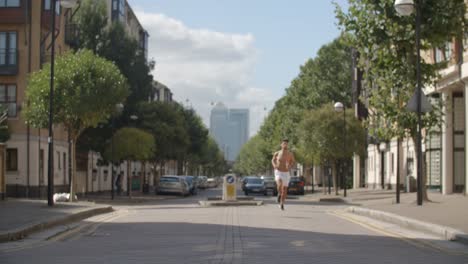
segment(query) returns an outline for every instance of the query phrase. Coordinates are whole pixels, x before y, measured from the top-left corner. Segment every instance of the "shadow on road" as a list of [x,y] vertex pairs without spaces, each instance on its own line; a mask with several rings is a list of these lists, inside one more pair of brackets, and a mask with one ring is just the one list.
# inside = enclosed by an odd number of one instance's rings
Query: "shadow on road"
[[248,264],[273,263],[314,263],[321,264],[338,263],[355,264],[378,263],[449,263],[456,264],[468,263],[468,256],[453,256],[408,244],[394,238],[372,235],[360,235],[344,234],[342,225],[336,226],[336,232],[313,232],[275,228],[250,227],[234,225],[198,224],[180,222],[153,222],[107,223],[92,233],[75,240],[3,255],[1,263],[30,263],[31,256],[35,256],[34,263],[59,263],[64,262],[68,264],[79,263],[172,263],[243,263]]

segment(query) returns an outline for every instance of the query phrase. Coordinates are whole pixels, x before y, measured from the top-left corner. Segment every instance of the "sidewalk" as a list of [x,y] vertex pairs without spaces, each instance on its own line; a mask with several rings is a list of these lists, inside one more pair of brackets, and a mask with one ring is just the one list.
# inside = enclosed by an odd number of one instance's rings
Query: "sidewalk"
[[95,215],[112,211],[112,207],[108,205],[98,205],[90,202],[56,203],[54,207],[49,207],[46,200],[11,199],[4,201],[0,201],[0,242],[4,242],[21,239],[34,232],[50,228],[54,226],[63,225],[74,221],[78,221],[89,217]]
[[109,193],[94,194],[90,194],[83,196],[79,196],[78,199],[82,201],[93,202],[97,204],[122,205],[128,205],[144,203],[165,200],[169,199],[180,198],[180,196],[168,195],[156,195],[152,193],[147,194],[139,192],[133,191],[131,199],[125,192],[120,195],[116,194],[114,196],[114,200],[111,199],[111,194]]
[[[429,191],[428,195],[431,202],[424,202],[422,206],[418,206],[416,202],[416,193],[401,193],[400,200],[400,204],[396,204],[396,195],[395,190],[378,190],[358,189],[356,190],[348,190],[348,197],[343,199],[343,191],[340,191],[341,202],[354,206],[361,207],[393,214],[427,223],[434,224],[450,228],[456,229],[468,234],[468,197],[460,194],[443,195],[437,192],[433,192]],[[325,195],[321,192],[307,195],[304,199],[309,200],[332,199],[338,197],[334,195]]]

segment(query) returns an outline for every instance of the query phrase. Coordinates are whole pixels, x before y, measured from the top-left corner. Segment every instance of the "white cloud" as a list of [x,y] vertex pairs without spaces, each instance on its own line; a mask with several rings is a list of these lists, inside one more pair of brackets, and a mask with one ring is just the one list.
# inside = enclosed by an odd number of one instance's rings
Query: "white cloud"
[[268,89],[253,87],[250,83],[257,58],[257,51],[254,45],[254,36],[250,34],[233,34],[213,31],[208,29],[196,29],[190,28],[179,21],[163,14],[149,13],[141,10],[136,12],[141,23],[150,35],[149,48],[149,57],[156,60],[155,78],[168,86],[173,92],[176,100],[185,103],[187,99],[204,120],[205,124],[209,127],[209,115],[211,108],[211,102],[223,101],[228,107],[250,108],[251,121],[250,126],[252,134],[257,131],[260,124],[266,113],[265,108],[270,109],[274,101],[272,93]]

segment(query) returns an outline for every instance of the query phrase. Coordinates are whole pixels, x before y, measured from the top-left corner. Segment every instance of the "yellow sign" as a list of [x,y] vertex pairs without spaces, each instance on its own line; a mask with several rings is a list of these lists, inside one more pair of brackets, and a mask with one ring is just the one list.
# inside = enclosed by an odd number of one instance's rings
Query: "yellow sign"
[[229,185],[225,188],[227,188],[227,195],[228,199],[235,196],[235,194],[236,190],[235,185]]

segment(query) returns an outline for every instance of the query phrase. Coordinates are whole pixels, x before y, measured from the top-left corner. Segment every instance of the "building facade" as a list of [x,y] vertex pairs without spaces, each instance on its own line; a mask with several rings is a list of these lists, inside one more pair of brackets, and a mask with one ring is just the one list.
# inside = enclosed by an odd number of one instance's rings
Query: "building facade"
[[[440,77],[434,87],[425,87],[424,92],[431,102],[435,104],[442,104],[442,122],[430,130],[423,131],[423,159],[425,171],[422,172],[427,175],[426,187],[431,190],[440,192],[444,194],[461,193],[468,194],[468,158],[466,154],[467,142],[465,129],[468,116],[466,107],[467,101],[466,97],[468,77],[468,34],[466,32],[464,40],[455,40],[448,42],[441,48],[423,52],[426,60],[433,63],[447,63],[447,67],[439,71]],[[370,188],[390,189],[396,187],[397,171],[399,171],[401,185],[408,191],[416,191],[417,165],[415,147],[411,139],[403,139],[399,145],[396,139],[390,142],[369,144],[368,149],[365,170],[365,185]],[[354,181],[358,180],[358,172],[355,172]]]
[[[51,0],[36,1],[32,0],[9,0],[0,2],[0,103],[8,108],[8,124],[11,135],[10,139],[6,142],[6,173],[7,195],[12,196],[29,196],[34,197],[46,195],[47,177],[47,159],[48,147],[47,140],[48,130],[34,129],[27,126],[22,116],[22,108],[26,103],[24,99],[27,83],[27,78],[30,73],[40,70],[50,59],[52,37],[56,38],[55,52],[58,57],[69,49],[65,42],[64,29],[72,11],[68,9],[62,9],[58,3],[56,14],[51,14]],[[69,178],[67,162],[69,154],[67,136],[63,128],[54,126],[54,179],[56,191],[67,189]],[[56,16],[56,27],[52,29],[51,17]]]
[[149,99],[150,102],[154,101],[163,102],[173,102],[173,94],[169,88],[165,85],[157,81],[153,81],[153,84],[151,93]]
[[242,147],[249,139],[249,124],[250,118],[248,109],[229,109],[222,103],[217,103],[211,111],[210,122],[210,133],[213,137],[223,152],[227,161],[235,161]]
[[[79,4],[74,10],[62,8],[57,0],[56,27],[52,30],[51,0],[5,0],[0,2],[0,104],[8,107],[8,125],[11,135],[6,144],[6,191],[8,196],[15,197],[45,197],[47,193],[48,131],[43,129],[36,129],[28,126],[22,116],[22,109],[25,104],[25,95],[28,75],[41,69],[50,60],[52,36],[55,38],[55,56],[59,56],[70,50],[70,45],[76,44],[76,35],[79,30],[71,21]],[[110,167],[100,165],[96,153],[89,153],[78,159],[82,164],[77,164],[78,174],[76,178],[76,191],[83,192],[106,191],[111,189]],[[70,180],[70,168],[69,164],[70,148],[67,132],[57,124],[54,128],[54,186],[55,192],[68,191]],[[110,22],[117,20],[123,23],[129,34],[137,40],[143,53],[147,54],[148,35],[125,0],[107,0]],[[138,164],[132,164],[136,179],[142,179],[141,174],[145,170]]]

